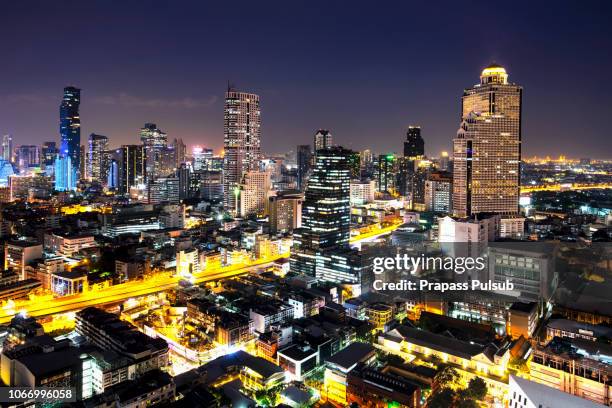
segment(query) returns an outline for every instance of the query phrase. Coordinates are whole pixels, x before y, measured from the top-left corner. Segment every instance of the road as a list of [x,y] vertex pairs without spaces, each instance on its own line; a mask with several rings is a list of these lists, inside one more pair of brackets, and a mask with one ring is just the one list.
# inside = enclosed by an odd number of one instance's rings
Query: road
[[[29,300],[19,300],[0,309],[0,324],[8,323],[15,315],[21,312],[33,317],[39,317],[79,310],[87,307],[113,303],[123,301],[131,298],[153,294],[176,287],[182,277],[173,275],[168,272],[159,274],[141,281],[132,281],[96,290],[91,290],[77,295],[55,298],[48,297],[36,298]],[[223,267],[219,266],[208,268],[204,271],[194,275],[194,283],[200,283],[232,277],[247,273],[257,268],[268,266],[276,260],[289,257],[289,253],[283,253],[276,256],[240,264]],[[351,238],[351,243],[353,243],[391,233],[401,224],[397,223],[390,226],[382,228]]]
[[526,194],[534,192],[545,191],[566,191],[579,190],[602,189],[608,189],[612,188],[612,183],[583,184],[571,183],[573,184],[551,184],[547,185],[527,186],[521,186],[520,189],[521,194]]

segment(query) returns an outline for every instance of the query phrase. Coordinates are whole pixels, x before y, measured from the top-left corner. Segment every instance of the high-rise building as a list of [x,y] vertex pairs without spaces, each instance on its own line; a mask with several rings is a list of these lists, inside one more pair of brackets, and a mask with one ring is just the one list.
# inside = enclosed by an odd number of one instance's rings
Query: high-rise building
[[175,168],[180,168],[180,165],[185,162],[186,158],[186,146],[182,140],[181,138],[177,139],[175,138],[172,143],[172,147],[174,148],[175,158]]
[[296,228],[301,227],[301,223],[303,194],[295,191],[287,191],[283,192],[279,192],[275,195],[269,197],[268,201],[270,225],[270,233],[275,234],[279,232],[285,232],[292,231]]
[[130,188],[137,185],[144,184],[145,164],[145,158],[144,147],[141,145],[123,145],[122,147],[116,150],[113,156],[118,165],[118,190],[124,194],[129,193]]
[[149,204],[158,204],[166,202],[169,203],[178,203],[180,200],[180,183],[178,178],[174,177],[161,177],[151,181],[148,185],[148,198]]
[[239,214],[243,217],[251,215],[265,215],[267,195],[271,186],[271,176],[270,172],[256,171],[249,171],[244,174],[243,181],[240,187],[239,202]]
[[479,213],[496,213],[510,215],[518,213],[521,151],[521,111],[522,87],[508,82],[508,75],[503,67],[493,64],[483,70],[480,77],[480,83],[471,88],[465,90],[462,99],[462,123],[454,140],[453,165],[454,180],[453,193],[453,209],[456,216],[468,216]]
[[448,152],[444,151],[442,151],[438,160],[438,170],[443,171],[448,171],[453,169],[449,169],[450,160]]
[[303,205],[302,224],[307,231],[302,235],[302,243],[316,249],[320,248],[339,247],[348,245],[349,239],[350,213],[350,157],[351,151],[340,147],[333,147],[320,150],[316,157],[315,165],[305,192],[305,200]]
[[452,177],[449,173],[439,172],[432,172],[427,176],[427,180],[425,182],[425,189],[424,193],[425,197],[425,210],[430,211],[449,214],[452,210]]
[[5,134],[7,135],[3,135],[2,142],[2,157],[5,161],[12,162],[13,162],[13,145],[12,136],[9,134]]
[[360,284],[363,290],[368,290],[368,280],[371,265],[361,253],[351,250],[349,246],[350,224],[350,159],[352,152],[339,146],[335,146],[318,150],[312,174],[307,184],[302,210],[302,228],[294,229],[294,245],[291,255],[291,271],[312,276],[324,281]]
[[261,153],[260,148],[260,102],[259,95],[238,91],[230,87],[225,95],[224,122],[224,166],[223,170],[224,186],[224,207],[230,211],[236,211],[236,191],[244,173],[248,171],[254,171],[258,170]]
[[43,143],[42,147],[41,156],[41,161],[46,169],[52,168],[58,151],[56,142],[48,141]]
[[76,190],[77,180],[77,169],[72,164],[72,159],[70,155],[66,155],[58,154],[55,161],[55,190],[60,191],[72,191]]
[[211,167],[211,161],[213,157],[213,151],[212,149],[199,146],[194,146],[192,150],[193,166],[194,170],[213,170]]
[[325,149],[332,146],[333,142],[332,135],[329,130],[319,129],[314,136],[314,145],[315,153],[321,149]]
[[153,123],[145,123],[144,127],[140,129],[140,138],[144,148],[145,166],[145,181],[147,182],[153,180],[154,178],[162,176],[160,167],[161,163],[161,153],[167,146],[167,134],[157,128],[157,125]]
[[78,173],[80,169],[81,157],[80,118],[79,114],[80,98],[80,89],[73,87],[65,87],[63,97],[60,107],[60,156],[70,156],[70,163],[78,177]]
[[311,167],[312,159],[311,145],[298,145],[297,150],[297,182],[299,191],[304,191]]
[[179,198],[182,200],[189,198],[191,195],[191,175],[192,167],[186,164],[187,163],[182,163],[178,169],[177,168],[176,174],[179,180]]
[[404,157],[409,157],[413,158],[420,157],[424,156],[424,141],[421,135],[421,130],[420,126],[409,126],[407,133],[406,141],[404,143]]
[[388,154],[379,156],[378,165],[377,179],[378,191],[387,193],[392,191],[395,187],[396,168],[397,163],[395,155],[391,154]]
[[20,171],[24,171],[31,167],[36,167],[40,166],[40,151],[39,146],[33,145],[20,145],[15,150],[15,161]]
[[92,133],[89,135],[87,149],[87,170],[86,168],[87,178],[91,181],[104,182],[107,178],[107,171],[108,164],[105,159],[106,154],[105,153],[108,148],[108,138],[105,136]]

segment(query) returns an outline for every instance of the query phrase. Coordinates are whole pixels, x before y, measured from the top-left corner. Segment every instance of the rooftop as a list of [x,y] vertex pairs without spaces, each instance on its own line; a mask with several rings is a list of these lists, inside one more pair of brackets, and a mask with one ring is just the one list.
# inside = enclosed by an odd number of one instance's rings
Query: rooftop
[[344,371],[349,371],[360,362],[363,362],[374,355],[374,347],[368,343],[354,342],[328,359],[328,363],[336,366]]

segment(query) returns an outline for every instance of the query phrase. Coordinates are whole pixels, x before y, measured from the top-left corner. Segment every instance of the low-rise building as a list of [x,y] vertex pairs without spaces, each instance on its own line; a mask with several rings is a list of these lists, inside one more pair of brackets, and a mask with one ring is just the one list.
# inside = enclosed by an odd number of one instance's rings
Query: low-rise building
[[509,378],[508,406],[513,408],[518,407],[532,408],[549,407],[595,408],[603,406],[590,401],[568,394],[551,387],[546,386],[530,380],[512,375]]
[[351,344],[327,360],[324,378],[324,391],[328,399],[339,404],[347,405],[347,394],[348,374],[361,363],[368,365],[376,359],[376,355],[374,347],[366,343],[356,342]]
[[612,350],[611,345],[579,339],[568,340],[554,337],[546,346],[539,345],[534,348],[529,366],[531,380],[547,386],[600,404],[609,405],[612,401],[612,391],[610,384],[612,377],[612,368],[609,363]]

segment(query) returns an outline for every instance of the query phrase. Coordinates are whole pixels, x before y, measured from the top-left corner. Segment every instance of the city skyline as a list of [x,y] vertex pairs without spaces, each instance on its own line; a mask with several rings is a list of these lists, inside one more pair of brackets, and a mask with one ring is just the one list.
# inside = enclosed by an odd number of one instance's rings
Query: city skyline
[[[358,151],[366,147],[369,139],[375,136],[379,150],[401,152],[403,137],[409,124],[422,126],[427,155],[436,156],[442,150],[450,151],[461,110],[456,98],[471,83],[476,83],[478,72],[493,61],[505,66],[511,76],[527,89],[524,100],[523,157],[538,155],[607,158],[611,146],[605,121],[605,96],[610,85],[604,78],[612,62],[603,52],[612,37],[603,17],[608,5],[594,2],[589,8],[574,9],[570,2],[557,5],[549,20],[541,18],[547,10],[544,6],[533,6],[521,14],[521,27],[507,25],[518,13],[518,8],[475,27],[459,27],[448,15],[463,9],[451,7],[439,16],[444,28],[424,42],[419,40],[426,24],[439,9],[397,8],[397,15],[410,11],[424,18],[403,25],[385,13],[392,24],[392,39],[382,47],[376,26],[385,10],[373,10],[371,23],[348,12],[338,20],[339,11],[331,6],[321,23],[336,16],[334,29],[328,34],[331,45],[315,50],[327,39],[308,28],[308,18],[316,14],[316,9],[305,9],[299,19],[283,10],[255,11],[263,24],[274,18],[278,24],[253,35],[262,46],[260,53],[245,46],[244,55],[251,58],[253,67],[231,65],[222,45],[239,33],[223,38],[224,29],[215,21],[189,29],[179,29],[177,18],[190,19],[188,11],[199,11],[198,5],[168,10],[169,27],[149,32],[157,48],[145,41],[140,26],[161,21],[160,9],[137,11],[127,7],[121,19],[101,5],[74,6],[74,17],[108,19],[119,34],[97,35],[97,27],[90,27],[92,44],[78,37],[69,47],[78,58],[73,67],[30,64],[32,57],[10,47],[3,50],[8,57],[4,70],[11,80],[0,88],[0,134],[13,134],[14,145],[58,141],[56,112],[60,89],[71,84],[82,89],[82,138],[91,133],[108,135],[112,147],[136,142],[142,123],[155,122],[172,138],[182,138],[188,146],[201,145],[220,151],[223,141],[223,89],[228,79],[236,82],[236,88],[262,96],[262,150],[271,153],[294,150],[297,145],[309,142],[317,128],[330,129],[339,144]],[[48,41],[64,39],[68,32],[56,29],[48,38],[31,38],[30,27],[55,15],[41,4],[30,20],[17,27],[9,18],[3,29],[32,40],[32,54],[44,59],[48,52]],[[134,57],[147,53],[161,60],[155,67],[128,57],[131,50]],[[95,49],[104,49],[117,66],[97,57]],[[224,11],[207,9],[206,22]],[[475,16],[485,12],[476,6],[469,9]],[[20,6],[12,6],[5,16],[19,12]],[[117,35],[123,35],[121,45],[112,46]],[[127,21],[137,14],[136,24],[131,28]],[[405,65],[410,56],[419,56],[415,63]],[[293,61],[280,56],[278,50],[286,51]],[[286,30],[285,38],[278,38],[276,30]],[[533,41],[533,47],[520,46],[528,39]],[[472,41],[486,34],[486,42]],[[536,21],[542,25],[536,29],[529,24]],[[359,43],[360,58],[353,56]],[[84,21],[77,21],[78,29],[83,29]],[[360,29],[352,27],[353,16]],[[576,135],[580,135],[581,144],[575,143]],[[530,48],[541,50],[536,56]],[[562,95],[558,83],[564,82]],[[571,53],[576,58],[564,59]]]

